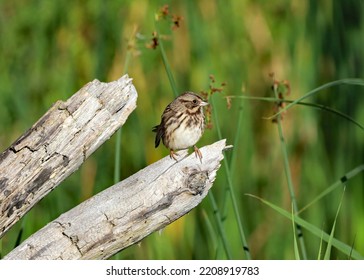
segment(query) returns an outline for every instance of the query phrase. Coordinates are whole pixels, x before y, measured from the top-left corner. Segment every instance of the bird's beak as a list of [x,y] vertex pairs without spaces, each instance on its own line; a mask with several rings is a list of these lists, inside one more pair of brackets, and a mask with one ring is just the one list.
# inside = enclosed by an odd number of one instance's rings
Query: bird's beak
[[209,103],[204,101],[201,101],[200,105],[201,107],[209,105]]

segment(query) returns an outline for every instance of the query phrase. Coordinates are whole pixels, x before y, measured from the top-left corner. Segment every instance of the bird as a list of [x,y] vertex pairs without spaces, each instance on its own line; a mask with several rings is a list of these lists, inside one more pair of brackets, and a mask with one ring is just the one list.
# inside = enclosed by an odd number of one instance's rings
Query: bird
[[202,154],[196,145],[204,131],[205,123],[205,119],[203,111],[203,107],[208,105],[208,103],[195,93],[187,90],[171,102],[165,109],[161,117],[161,121],[159,125],[153,127],[152,131],[156,132],[155,143],[155,149],[159,146],[161,140],[166,148],[170,149],[170,158],[178,161],[176,156],[179,155],[174,151],[179,150],[187,149],[193,146],[195,154],[200,160],[202,163]]

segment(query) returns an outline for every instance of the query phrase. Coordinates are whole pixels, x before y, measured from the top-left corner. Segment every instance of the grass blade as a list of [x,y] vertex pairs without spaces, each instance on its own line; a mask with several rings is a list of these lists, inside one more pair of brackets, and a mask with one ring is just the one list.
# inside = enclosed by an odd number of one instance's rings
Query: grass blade
[[339,211],[340,211],[343,199],[345,190],[345,186],[344,189],[344,190],[338,207],[331,231],[327,246],[326,251],[324,258],[325,260],[329,260],[330,258],[331,251],[333,238],[334,238],[334,234],[336,223],[338,217]]
[[[291,173],[289,162],[287,149],[283,132],[281,117],[279,114],[276,119],[278,132],[280,141],[280,144],[284,162],[284,169],[286,177],[288,188],[290,195],[291,201],[293,208],[293,210],[295,214],[298,212],[298,208],[294,191],[294,188]],[[297,225],[297,234],[303,259],[307,259],[307,256],[306,249],[301,228]],[[274,91],[275,97],[277,100],[279,96],[278,91],[278,86],[274,86]]]
[[[364,130],[364,125],[361,124],[349,116],[337,110],[327,106],[320,104],[305,102],[301,102],[301,101],[296,103],[296,105],[300,105],[312,107],[318,109],[332,113],[337,115],[347,120],[357,126],[361,129]],[[273,102],[293,103],[297,101],[295,100],[280,99],[268,97],[262,97],[242,96],[229,96],[229,98],[240,98],[245,99],[262,101]],[[268,117],[269,120],[272,117]]]
[[295,258],[296,260],[300,260],[300,258],[298,246],[296,235],[295,222],[294,215],[293,206],[292,204],[291,211],[292,228],[293,230],[294,246],[294,250]]
[[[246,240],[244,231],[239,212],[234,192],[233,187],[230,170],[226,157],[225,152],[224,153],[224,157],[223,162],[225,169],[226,174],[228,183],[228,187],[233,207],[233,209],[238,227],[240,239],[243,246],[243,249],[247,259],[251,259],[251,257],[248,245]],[[216,109],[213,112],[214,119],[216,126],[219,139],[222,139],[222,136],[218,120]],[[211,103],[214,109],[215,108],[216,108],[214,104],[214,100],[215,99],[211,98]]]
[[227,259],[231,260],[232,258],[231,250],[230,250],[225,232],[224,228],[221,221],[222,221],[221,217],[220,212],[218,209],[216,201],[211,191],[208,194],[213,210],[214,215],[217,225],[217,226],[223,245],[226,255]]
[[300,213],[304,211],[312,205],[333,191],[339,187],[344,183],[358,174],[364,171],[364,164],[363,164],[361,165],[360,165],[348,172],[333,184],[321,193],[308,204],[298,211],[298,213]]
[[[114,164],[114,184],[118,183],[121,179],[121,148],[122,132],[122,128],[120,128],[116,133],[115,151]],[[129,66],[132,56],[132,50],[128,49],[126,53],[126,54],[124,65],[123,72],[125,75],[128,71]],[[122,254],[119,252],[112,257],[112,259],[121,259]],[[135,28],[129,41],[134,40],[136,31],[136,29]]]
[[320,240],[320,245],[319,247],[318,258],[317,258],[319,261],[322,253],[323,237],[323,231],[322,229],[322,234]]
[[[329,235],[310,223],[296,215],[294,215],[295,219],[295,223],[298,224],[316,236],[320,238],[321,237],[324,241],[329,242]],[[357,251],[350,246],[338,240],[333,237],[331,242],[333,247],[334,247],[348,256],[350,256],[354,259],[364,260],[364,256],[363,256]],[[291,219],[291,213],[261,198],[251,194],[246,194],[249,196],[255,198],[259,200],[279,213],[286,218]]]
[[155,26],[157,33],[158,38],[159,48],[164,66],[173,92],[175,98],[176,97],[179,95],[178,91],[169,62],[166,54],[164,46],[163,39],[161,39],[159,31],[158,24],[157,20],[155,18]]
[[[121,144],[122,128],[120,128],[116,133],[115,153],[114,162],[114,182],[115,184],[120,181],[121,177],[120,173],[121,167]],[[132,51],[131,49],[127,49],[126,55],[124,63],[123,72],[125,75],[128,71],[129,66],[132,56]],[[130,42],[135,39],[135,35],[137,31],[136,27],[133,31],[131,36],[129,40],[129,44],[132,45]]]
[[212,240],[212,245],[215,255],[215,259],[217,259],[218,251],[218,239],[216,235],[216,233],[212,224],[210,220],[208,215],[205,210],[202,210],[202,218],[205,222],[207,229],[208,234],[209,232],[210,240]]
[[269,117],[268,118],[268,119],[272,119],[276,117],[289,109],[303,100],[310,97],[320,91],[328,88],[340,85],[357,85],[364,86],[364,81],[363,79],[353,78],[349,78],[347,79],[342,79],[327,83],[307,93],[293,102],[286,106],[275,114]]

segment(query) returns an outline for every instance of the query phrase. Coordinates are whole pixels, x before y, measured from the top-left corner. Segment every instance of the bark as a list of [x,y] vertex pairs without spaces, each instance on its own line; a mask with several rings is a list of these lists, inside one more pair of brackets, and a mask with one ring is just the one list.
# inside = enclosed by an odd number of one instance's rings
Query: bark
[[86,85],[66,101],[57,101],[31,128],[0,155],[0,238],[28,211],[42,198],[76,170],[85,160],[91,154],[119,128],[124,124],[128,116],[136,107],[137,93],[130,79],[126,74],[118,80],[110,83],[105,83],[95,80]]
[[188,212],[200,203],[211,187],[223,156],[223,151],[227,148],[224,139],[211,145],[200,149],[203,156],[202,163],[192,154],[187,157],[187,151],[179,151],[180,157],[178,162],[166,157],[136,173],[130,177],[98,194],[62,215],[31,236],[6,256],[5,259],[104,259],[129,246],[138,242],[151,233],[164,227]]

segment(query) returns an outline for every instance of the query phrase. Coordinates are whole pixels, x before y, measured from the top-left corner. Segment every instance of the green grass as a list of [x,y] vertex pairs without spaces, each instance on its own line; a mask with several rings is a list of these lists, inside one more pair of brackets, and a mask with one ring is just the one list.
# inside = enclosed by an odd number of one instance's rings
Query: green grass
[[[297,214],[298,210],[298,206],[297,202],[292,178],[292,174],[289,161],[289,156],[287,150],[287,148],[283,131],[282,119],[282,115],[277,115],[275,119],[275,123],[277,124],[277,128],[279,137],[282,154],[284,165],[284,169],[289,193],[293,209],[293,213]],[[273,89],[274,95],[276,99],[285,99],[282,97],[286,94],[289,94],[290,89],[287,84],[274,81],[273,85]],[[301,255],[302,255],[303,259],[307,259],[307,254],[303,234],[300,226],[296,226],[297,236],[299,242]],[[277,110],[284,105],[277,102]]]
[[[162,110],[181,91],[208,92],[211,88],[211,73],[216,78],[215,86],[225,81],[223,92],[216,92],[208,99],[212,105],[212,129],[206,131],[198,146],[203,146],[224,138],[235,147],[226,152],[211,193],[198,207],[159,233],[153,233],[137,246],[131,246],[114,257],[122,259],[362,259],[364,244],[364,131],[364,93],[364,62],[362,58],[364,5],[359,1],[335,1],[329,5],[327,1],[261,1],[245,0],[219,1],[151,1],[145,0],[68,2],[40,0],[26,1],[0,1],[0,149],[4,150],[42,115],[56,100],[68,98],[86,83],[96,78],[105,81],[113,81],[128,72],[139,94],[137,108],[121,129],[85,162],[83,166],[40,202],[0,240],[0,253],[3,257],[14,247],[20,234],[21,241],[66,211],[88,198],[168,154],[164,147],[154,148],[154,135],[150,128],[159,123]],[[284,97],[285,107],[280,111],[281,129],[271,121],[277,112],[273,108],[277,98],[272,90],[271,71],[278,81],[287,81],[290,85],[290,95]],[[169,15],[157,21],[156,16],[164,4],[169,4]],[[160,44],[154,49],[150,48],[155,30]],[[174,29],[173,14],[184,18]],[[301,241],[296,225],[302,229],[304,246]],[[227,96],[231,102],[230,110],[227,105]],[[254,200],[246,193],[260,198]],[[339,191],[345,184],[346,192]]]

